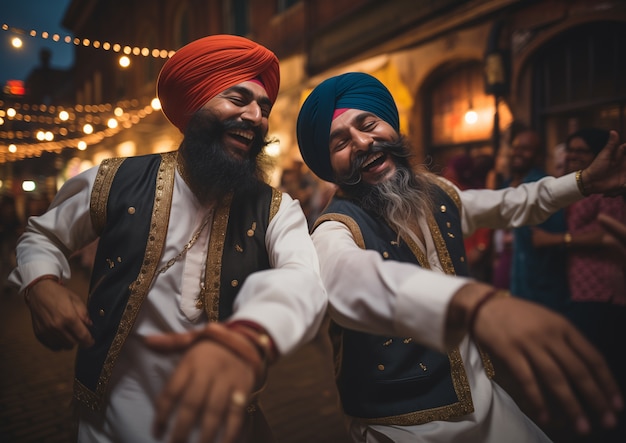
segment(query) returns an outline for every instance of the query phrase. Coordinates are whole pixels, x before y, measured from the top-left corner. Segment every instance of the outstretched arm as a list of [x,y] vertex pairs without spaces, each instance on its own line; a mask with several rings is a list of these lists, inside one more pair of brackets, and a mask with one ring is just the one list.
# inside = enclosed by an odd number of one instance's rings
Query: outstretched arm
[[457,320],[473,336],[474,340],[505,365],[514,378],[530,406],[532,415],[544,425],[565,413],[566,417],[580,434],[590,432],[593,422],[608,428],[615,426],[617,413],[623,408],[623,399],[603,357],[564,317],[538,305],[515,297],[503,296],[486,285],[473,282],[461,288],[451,301],[448,321]]

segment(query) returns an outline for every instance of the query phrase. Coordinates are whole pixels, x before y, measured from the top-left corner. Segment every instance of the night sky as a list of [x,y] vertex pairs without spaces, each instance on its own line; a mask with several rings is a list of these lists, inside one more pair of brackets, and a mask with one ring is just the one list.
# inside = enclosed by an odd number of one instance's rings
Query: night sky
[[[40,64],[40,49],[47,48],[52,51],[50,63],[53,68],[64,69],[71,67],[74,59],[74,45],[62,41],[54,42],[51,38],[45,39],[41,38],[41,32],[46,31],[51,34],[58,33],[62,38],[67,35],[74,36],[61,25],[62,19],[71,0],[0,0],[0,24],[6,24],[11,28],[19,28],[24,30],[27,34],[22,36],[23,46],[19,51],[11,46],[11,39],[17,34],[0,29],[0,85],[4,85],[9,79],[25,80],[31,71]],[[32,37],[28,35],[29,30],[37,30],[37,37]]]

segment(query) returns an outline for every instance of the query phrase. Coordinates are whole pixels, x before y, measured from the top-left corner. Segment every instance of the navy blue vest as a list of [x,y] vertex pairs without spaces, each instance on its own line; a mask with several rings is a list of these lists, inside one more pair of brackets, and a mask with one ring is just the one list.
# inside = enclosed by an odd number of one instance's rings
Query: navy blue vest
[[[333,323],[330,327],[336,354],[337,385],[345,413],[373,424],[414,425],[436,420],[446,420],[473,412],[473,406],[468,382],[458,350],[454,350],[447,355],[415,343],[411,337],[389,337],[372,335],[340,327]],[[340,221],[348,226],[360,247],[378,251],[384,259],[413,263],[423,267],[415,247],[402,240],[398,242],[398,236],[382,218],[364,210],[349,200],[335,196],[315,225],[331,220]],[[451,188],[446,191],[437,187],[434,198],[433,219],[428,222],[442,265],[448,274],[467,275],[458,195]]]
[[[93,323],[91,330],[96,344],[88,349],[79,349],[77,356],[74,394],[77,399],[93,409],[100,408],[114,364],[135,320],[142,302],[154,277],[162,253],[168,223],[176,223],[175,217],[170,212],[176,166],[176,152],[159,155],[151,155],[107,160],[100,166],[92,194],[91,203],[92,222],[100,237],[92,274],[87,308]],[[277,213],[282,194],[262,182],[253,193],[242,195],[237,194],[215,209],[207,258],[205,280],[204,308],[210,322],[220,320],[231,316],[235,297],[246,278],[253,272],[269,268],[269,261],[265,245],[265,233],[270,220]]]

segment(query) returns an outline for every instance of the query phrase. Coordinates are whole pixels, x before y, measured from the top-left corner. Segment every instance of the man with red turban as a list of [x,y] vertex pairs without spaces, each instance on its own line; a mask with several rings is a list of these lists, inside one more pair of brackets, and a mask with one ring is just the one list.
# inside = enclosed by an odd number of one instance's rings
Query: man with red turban
[[[164,114],[185,135],[177,152],[110,159],[66,182],[45,214],[32,219],[17,247],[18,265],[9,278],[24,292],[38,340],[53,350],[78,348],[74,390],[79,413],[78,440],[83,442],[240,441],[264,442],[271,436],[258,408],[256,392],[263,384],[268,364],[315,336],[327,303],[319,275],[317,257],[308,233],[306,220],[297,201],[266,184],[260,166],[268,130],[268,118],[279,89],[279,62],[271,51],[247,39],[228,35],[214,35],[197,40],[180,49],[164,64],[158,80],[158,92]],[[69,255],[99,238],[87,302],[60,283],[70,277]]]

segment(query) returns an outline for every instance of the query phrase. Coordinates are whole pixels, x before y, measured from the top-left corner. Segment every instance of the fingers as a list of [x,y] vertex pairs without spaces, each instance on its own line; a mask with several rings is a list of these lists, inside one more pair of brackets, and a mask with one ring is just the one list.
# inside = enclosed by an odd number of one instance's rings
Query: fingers
[[213,441],[219,433],[219,441],[223,443],[232,442],[240,433],[246,411],[246,406],[254,381],[254,371],[248,363],[220,345],[210,341],[200,341],[193,344],[183,356],[174,373],[161,394],[155,403],[156,414],[153,429],[154,436],[161,439],[168,431],[170,443],[187,442],[192,432],[201,434],[201,441]]
[[53,350],[70,349],[77,345],[88,347],[94,344],[94,340],[88,328],[91,324],[84,302],[75,294],[57,283],[47,280],[41,282],[34,286],[30,293],[30,299],[29,306],[35,335],[41,343]]
[[[161,439],[167,429],[169,418],[183,393],[190,379],[190,375],[185,366],[179,366],[176,370],[159,396],[155,403],[155,420],[153,430],[154,436]],[[188,400],[184,406],[189,407],[190,403]],[[180,407],[182,411],[183,406]]]
[[577,389],[586,400],[585,404],[590,404],[605,427],[612,427],[615,423],[615,413],[623,409],[623,401],[618,385],[610,371],[605,359],[578,331],[572,330],[567,338],[568,343],[571,343],[571,348],[577,355],[583,365],[578,374],[574,374],[573,380],[584,386],[577,386]]
[[227,413],[222,440],[223,443],[233,443],[241,431],[246,411],[246,407],[248,403],[248,400],[243,392],[239,391],[233,391],[231,394],[231,400],[230,407]]
[[535,417],[540,423],[545,424],[551,419],[546,401],[532,366],[529,364],[529,360],[525,358],[511,358],[510,353],[502,356],[503,361],[513,376],[518,387],[522,392],[531,410]]

